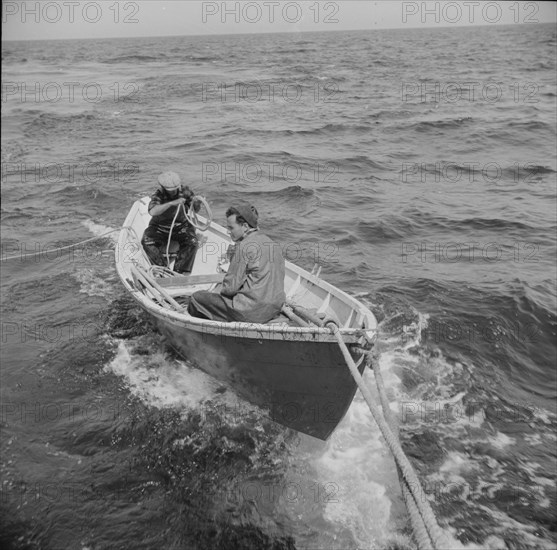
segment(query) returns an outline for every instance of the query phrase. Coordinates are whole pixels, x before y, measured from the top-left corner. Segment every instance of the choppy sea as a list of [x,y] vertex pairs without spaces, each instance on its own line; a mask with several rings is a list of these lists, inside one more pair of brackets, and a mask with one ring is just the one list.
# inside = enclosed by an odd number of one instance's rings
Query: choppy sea
[[[26,549],[376,549],[412,547],[410,528],[391,457],[359,393],[331,439],[324,443],[285,429],[174,354],[122,288],[114,267],[114,238],[134,200],[153,191],[158,173],[170,169],[210,202],[218,222],[232,199],[246,199],[258,206],[263,230],[283,245],[287,258],[306,268],[321,264],[321,277],[363,300],[381,321],[377,354],[399,422],[403,446],[414,464],[440,524],[467,548],[556,549],[556,30],[554,25],[533,24],[497,27],[127,39],[8,42],[2,44],[2,339],[1,548]],[[57,248],[101,237],[62,251]]]

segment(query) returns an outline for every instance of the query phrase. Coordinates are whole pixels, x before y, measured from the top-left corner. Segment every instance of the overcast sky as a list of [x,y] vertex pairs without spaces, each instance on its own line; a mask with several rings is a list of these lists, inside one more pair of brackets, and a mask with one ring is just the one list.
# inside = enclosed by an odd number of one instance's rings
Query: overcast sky
[[182,35],[283,32],[424,27],[442,27],[468,25],[482,25],[556,23],[556,2],[545,2],[432,1],[428,2],[417,1],[325,0],[261,0],[257,1],[153,0],[118,1],[112,0],[83,1],[71,0],[50,1],[46,0],[8,0],[2,2],[2,41],[15,40]]

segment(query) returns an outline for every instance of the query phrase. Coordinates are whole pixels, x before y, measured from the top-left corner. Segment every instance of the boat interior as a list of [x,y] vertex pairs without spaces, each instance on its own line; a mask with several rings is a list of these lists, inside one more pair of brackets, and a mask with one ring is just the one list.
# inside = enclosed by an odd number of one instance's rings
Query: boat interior
[[[199,290],[218,291],[227,267],[229,248],[233,244],[225,228],[213,222],[206,231],[198,233],[200,243],[191,274],[183,276],[172,271],[173,259],[177,248],[175,244],[169,247],[168,267],[155,266],[151,264],[145,253],[141,244],[141,237],[148,224],[149,216],[147,212],[148,197],[137,202],[138,207],[130,212],[125,224],[124,238],[120,237],[120,248],[133,246],[136,253],[126,264],[135,287],[150,291],[151,297],[165,306],[184,311],[190,295]],[[288,304],[299,306],[312,314],[315,319],[334,322],[342,329],[352,329],[363,330],[375,329],[375,319],[368,309],[355,299],[319,278],[321,268],[316,265],[310,273],[287,260],[285,274],[285,291]],[[295,326],[300,320],[282,314],[268,323]],[[315,326],[314,322],[305,326]]]

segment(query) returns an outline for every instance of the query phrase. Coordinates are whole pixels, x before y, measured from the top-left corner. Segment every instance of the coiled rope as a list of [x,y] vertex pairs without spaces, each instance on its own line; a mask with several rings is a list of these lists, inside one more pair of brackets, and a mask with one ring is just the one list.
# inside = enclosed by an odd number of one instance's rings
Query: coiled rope
[[[71,248],[105,237],[105,236],[120,230],[120,228],[116,228],[118,229],[113,229],[98,236],[93,237],[80,242],[65,246],[50,250],[47,252],[55,252]],[[27,253],[29,254],[19,255],[15,255],[4,258],[1,258],[1,261],[5,261],[17,258],[21,258],[22,259],[26,257],[33,256],[37,254],[37,252]]]

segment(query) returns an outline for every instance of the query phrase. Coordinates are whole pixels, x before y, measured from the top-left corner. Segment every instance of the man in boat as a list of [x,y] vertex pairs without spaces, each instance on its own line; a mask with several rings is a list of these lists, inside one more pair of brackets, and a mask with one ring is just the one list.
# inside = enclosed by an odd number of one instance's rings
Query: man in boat
[[219,321],[235,321],[257,323],[265,323],[278,316],[286,299],[284,290],[285,262],[281,247],[258,230],[258,212],[254,206],[244,203],[229,208],[226,212],[228,232],[235,244],[230,261],[230,266],[224,278],[220,292],[198,291],[193,294],[187,311],[193,316]]
[[[172,240],[178,243],[179,248],[173,270],[178,273],[187,273],[191,272],[198,245],[195,228],[187,221],[185,213],[189,208],[194,195],[191,189],[187,185],[182,185],[178,173],[169,171],[158,175],[158,182],[160,186],[151,197],[148,209],[151,219],[149,225],[143,235],[142,244],[149,258],[153,264],[161,266],[168,266],[164,256],[168,242],[170,232],[172,227]],[[200,204],[196,200],[193,207],[196,212],[200,210]],[[171,226],[174,219],[174,227]]]

